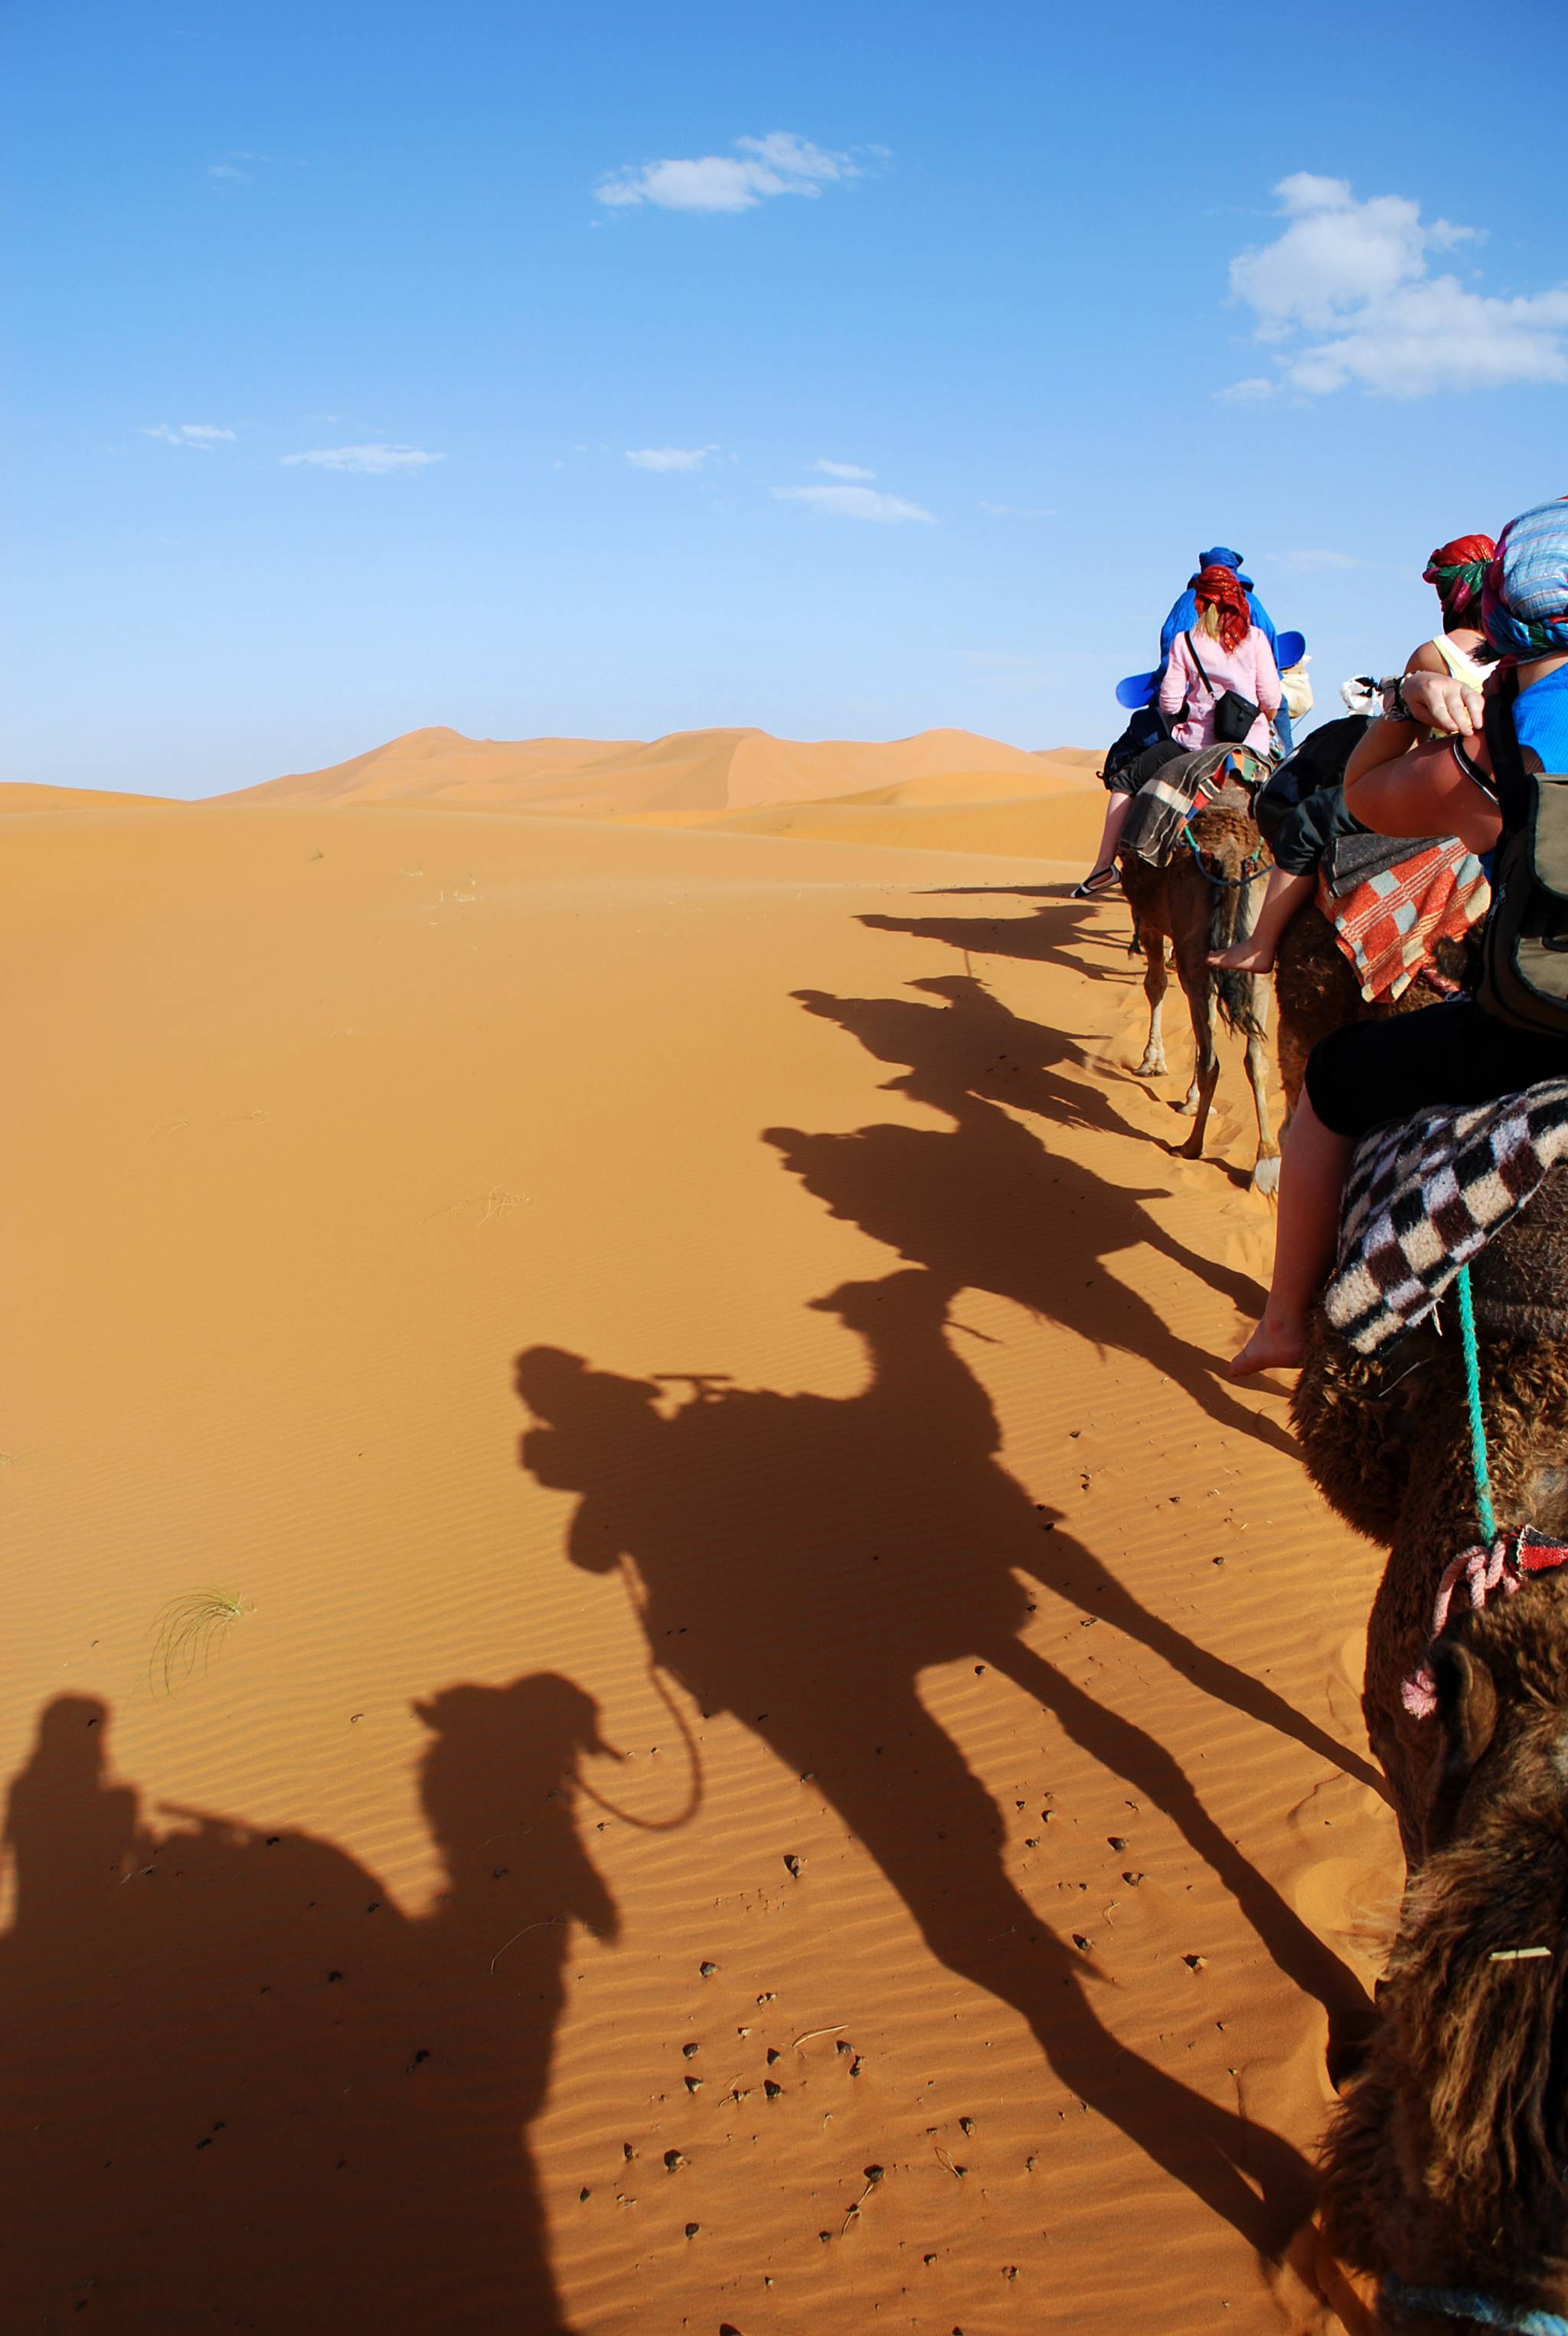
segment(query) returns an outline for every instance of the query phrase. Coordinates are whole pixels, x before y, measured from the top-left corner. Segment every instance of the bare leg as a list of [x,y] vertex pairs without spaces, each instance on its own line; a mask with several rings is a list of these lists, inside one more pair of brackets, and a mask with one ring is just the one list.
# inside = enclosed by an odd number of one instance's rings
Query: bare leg
[[1285,1138],[1273,1278],[1262,1319],[1230,1366],[1232,1376],[1242,1377],[1275,1366],[1297,1366],[1303,1358],[1307,1314],[1332,1260],[1337,1236],[1339,1203],[1353,1142],[1324,1126],[1304,1092]]
[[1315,873],[1292,874],[1276,866],[1270,873],[1257,922],[1251,933],[1223,950],[1211,954],[1208,962],[1213,967],[1259,975],[1271,971],[1281,934],[1312,895],[1316,883]]
[[1093,868],[1086,883],[1113,867],[1121,832],[1128,815],[1134,797],[1127,793],[1113,792],[1108,796],[1100,842]]

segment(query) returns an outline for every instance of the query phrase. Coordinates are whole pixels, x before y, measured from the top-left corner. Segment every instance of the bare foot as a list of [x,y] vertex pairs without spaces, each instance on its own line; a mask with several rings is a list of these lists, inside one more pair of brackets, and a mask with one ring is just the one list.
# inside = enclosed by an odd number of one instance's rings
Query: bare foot
[[1213,968],[1260,975],[1267,974],[1274,968],[1275,954],[1272,945],[1262,942],[1255,937],[1210,955],[1207,961]]
[[1300,1318],[1264,1318],[1228,1366],[1231,1377],[1239,1378],[1250,1377],[1273,1368],[1295,1368],[1303,1361],[1305,1350],[1305,1322]]

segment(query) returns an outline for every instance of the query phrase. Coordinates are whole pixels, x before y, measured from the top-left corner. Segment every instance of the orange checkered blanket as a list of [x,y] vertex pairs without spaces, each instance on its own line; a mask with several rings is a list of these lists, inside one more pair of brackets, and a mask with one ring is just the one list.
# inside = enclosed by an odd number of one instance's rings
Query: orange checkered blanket
[[1331,891],[1326,865],[1320,868],[1318,905],[1332,925],[1340,946],[1357,973],[1364,999],[1398,998],[1420,972],[1431,970],[1433,950],[1442,939],[1459,939],[1485,914],[1490,905],[1490,889],[1478,858],[1456,839],[1447,837],[1417,851],[1393,868],[1373,874],[1337,898]]

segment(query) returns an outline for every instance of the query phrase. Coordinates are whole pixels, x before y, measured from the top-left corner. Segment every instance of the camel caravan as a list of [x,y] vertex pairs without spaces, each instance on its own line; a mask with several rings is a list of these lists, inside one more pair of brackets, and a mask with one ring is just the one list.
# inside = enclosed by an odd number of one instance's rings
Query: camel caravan
[[[1298,1367],[1290,1416],[1310,1475],[1342,1518],[1389,1552],[1369,1621],[1362,1709],[1398,1824],[1407,1875],[1398,1935],[1362,2034],[1333,2056],[1339,2104],[1324,2142],[1310,2282],[1349,2330],[1423,2336],[1568,2336],[1568,498],[1432,554],[1444,624],[1394,681],[1347,684],[1347,714],[1281,756],[1285,689],[1238,566],[1193,577],[1193,609],[1147,696],[1164,718],[1112,750],[1105,841],[1080,897],[1121,884],[1132,910],[1152,1017],[1144,1074],[1165,1069],[1160,1022],[1169,942],[1194,1024],[1193,1157],[1218,1077],[1213,1013],[1243,1034],[1260,1131],[1255,1184],[1280,1195],[1275,1264],[1264,1314],[1231,1366],[1233,1376]],[[1282,1149],[1272,1142],[1263,1087],[1263,1037],[1271,976],[1288,1114]]]

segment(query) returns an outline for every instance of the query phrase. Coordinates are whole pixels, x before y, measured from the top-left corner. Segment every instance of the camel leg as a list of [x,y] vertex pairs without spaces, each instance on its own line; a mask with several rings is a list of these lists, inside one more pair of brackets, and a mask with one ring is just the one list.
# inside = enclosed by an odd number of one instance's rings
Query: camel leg
[[1253,1188],[1261,1194],[1271,1195],[1277,1190],[1280,1172],[1280,1152],[1271,1128],[1267,1087],[1268,1076],[1266,1030],[1270,986],[1265,977],[1255,977],[1251,984],[1254,1034],[1247,1038],[1246,1065],[1254,1101],[1258,1129],[1258,1150],[1252,1179]]
[[1163,1038],[1163,1007],[1168,986],[1164,935],[1153,928],[1139,925],[1135,927],[1135,934],[1143,938],[1145,960],[1144,986],[1150,1014],[1149,1031],[1144,1056],[1137,1068],[1136,1076],[1164,1076],[1168,1068]]
[[1178,952],[1177,968],[1189,1005],[1194,1041],[1194,1075],[1186,1106],[1193,1111],[1193,1125],[1186,1143],[1180,1148],[1183,1158],[1201,1158],[1209,1114],[1218,1080],[1220,1066],[1213,1027],[1213,987],[1205,951],[1193,961]]

